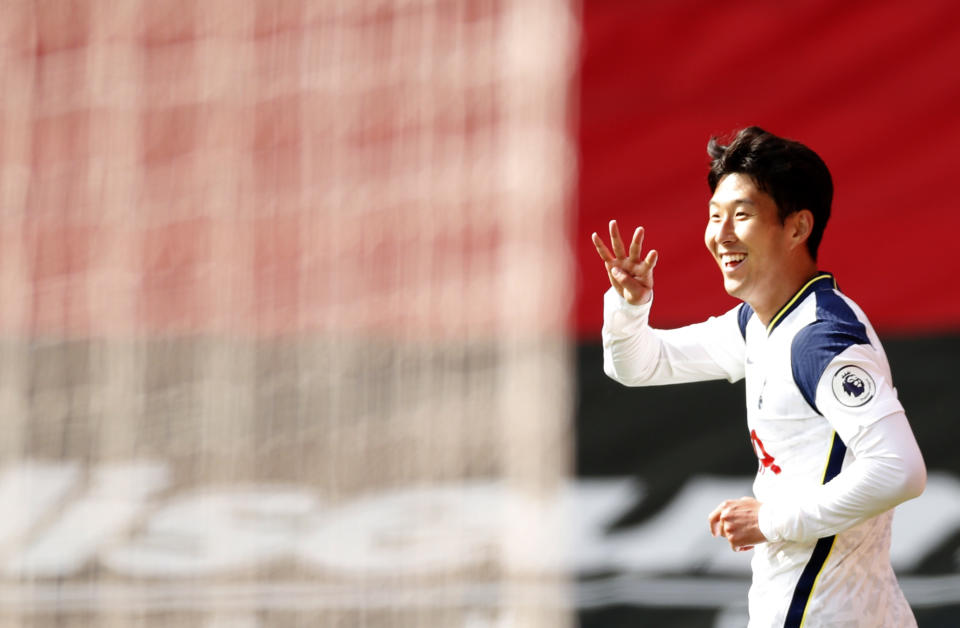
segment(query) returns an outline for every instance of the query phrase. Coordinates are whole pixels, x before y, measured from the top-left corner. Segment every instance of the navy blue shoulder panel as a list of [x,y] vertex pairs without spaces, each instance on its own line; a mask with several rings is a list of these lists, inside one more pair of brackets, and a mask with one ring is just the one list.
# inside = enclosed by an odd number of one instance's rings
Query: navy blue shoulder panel
[[751,306],[744,302],[741,305],[738,311],[738,322],[740,331],[744,339],[746,339],[746,327],[749,320],[752,316],[754,312]]
[[793,377],[801,393],[810,406],[819,413],[815,400],[817,384],[830,361],[840,353],[852,345],[870,344],[865,327],[847,303],[833,290],[814,292],[816,303],[816,320],[798,332],[792,342],[791,358]]

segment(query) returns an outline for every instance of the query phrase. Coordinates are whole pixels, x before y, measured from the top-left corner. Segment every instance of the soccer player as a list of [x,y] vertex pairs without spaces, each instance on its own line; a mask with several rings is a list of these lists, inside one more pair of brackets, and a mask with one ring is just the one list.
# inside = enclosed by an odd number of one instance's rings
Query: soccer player
[[883,348],[863,311],[840,291],[833,275],[817,270],[817,252],[830,212],[834,185],[829,170],[817,154],[804,145],[751,126],[740,131],[727,146],[712,138],[708,144],[710,201],[704,244],[719,266],[726,291],[743,302],[722,315],[678,329],[661,330],[649,328],[657,251],[641,252],[645,230],[638,226],[627,249],[615,221],[610,222],[610,249],[595,232],[592,239],[606,267],[611,285],[604,298],[603,348],[605,373],[627,386],[655,385],[725,378],[732,382],[746,378],[747,430],[759,461],[752,496],[726,500],[707,516],[711,534],[724,537],[734,551],[754,550],[749,601],[750,628],[843,626],[868,628],[917,626],[888,560],[893,507],[922,493],[927,477],[922,457],[895,390]]

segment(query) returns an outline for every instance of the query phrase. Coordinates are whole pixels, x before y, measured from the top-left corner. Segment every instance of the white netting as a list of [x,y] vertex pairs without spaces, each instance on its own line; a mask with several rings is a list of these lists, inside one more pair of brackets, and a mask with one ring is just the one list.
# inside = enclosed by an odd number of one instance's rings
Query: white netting
[[5,420],[0,449],[0,626],[562,626],[566,621],[561,529],[553,503],[567,468],[571,380],[563,334],[572,286],[565,217],[574,175],[568,108],[577,34],[573,3],[532,0],[429,1],[290,0],[41,0],[3,2],[0,12],[0,415]]

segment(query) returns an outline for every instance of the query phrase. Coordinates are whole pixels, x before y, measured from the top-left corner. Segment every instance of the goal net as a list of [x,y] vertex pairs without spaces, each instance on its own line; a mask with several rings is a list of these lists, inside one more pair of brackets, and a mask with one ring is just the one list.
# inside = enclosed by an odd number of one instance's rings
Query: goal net
[[573,281],[566,232],[575,168],[570,128],[570,88],[577,43],[576,5],[546,0],[55,0],[17,0],[0,6],[0,412],[0,626],[465,626],[561,626],[569,624],[558,497],[568,465],[571,376],[564,335]]

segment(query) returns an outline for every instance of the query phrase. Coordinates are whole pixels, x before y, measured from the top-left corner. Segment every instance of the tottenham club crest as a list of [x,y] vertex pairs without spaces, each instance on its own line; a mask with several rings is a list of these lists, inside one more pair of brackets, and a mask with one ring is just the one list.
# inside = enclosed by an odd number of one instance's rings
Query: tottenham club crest
[[860,367],[849,365],[837,371],[833,378],[832,387],[835,396],[842,405],[849,407],[858,407],[864,405],[874,397],[875,391],[874,381],[868,373]]

